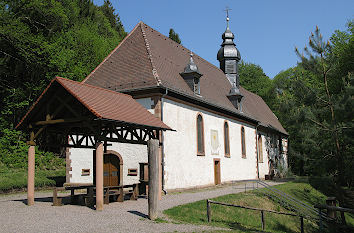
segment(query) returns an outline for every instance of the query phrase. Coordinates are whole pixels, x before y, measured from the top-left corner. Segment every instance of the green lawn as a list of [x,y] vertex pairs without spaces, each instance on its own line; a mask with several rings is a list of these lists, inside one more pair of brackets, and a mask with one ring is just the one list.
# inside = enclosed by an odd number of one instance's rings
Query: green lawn
[[[213,226],[224,227],[235,232],[248,232],[261,231],[261,216],[259,211],[248,210],[232,207],[228,207],[217,205],[211,205],[212,213],[212,219],[211,223],[207,223],[206,210],[206,200],[196,202],[172,208],[164,211],[167,216],[174,221],[195,224],[204,224]],[[289,212],[278,203],[255,191],[251,192],[234,194],[218,197],[211,200],[239,205],[259,208],[284,212]],[[324,203],[326,196],[312,187],[312,186],[305,182],[298,182],[289,182],[285,184],[276,186],[276,187],[300,200],[304,201],[313,206],[315,203]],[[298,217],[288,216],[269,213],[265,213],[265,232],[300,232],[300,221]],[[306,219],[304,222],[305,232],[317,232],[317,224]],[[346,219],[348,223],[354,226],[354,216],[347,215]]]
[[[27,187],[27,170],[23,169],[7,169],[2,167],[0,170],[0,192],[10,192],[14,190],[20,190]],[[59,170],[36,170],[35,177],[35,187],[41,187],[54,186],[57,184],[62,184],[65,180],[65,168]]]

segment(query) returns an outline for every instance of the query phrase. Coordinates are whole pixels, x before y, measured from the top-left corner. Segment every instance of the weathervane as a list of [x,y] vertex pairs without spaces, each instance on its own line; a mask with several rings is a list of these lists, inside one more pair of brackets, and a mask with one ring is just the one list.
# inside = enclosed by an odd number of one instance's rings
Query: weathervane
[[226,12],[227,16],[226,21],[227,19],[227,28],[229,28],[229,11],[233,9],[230,9],[227,5],[224,11]]

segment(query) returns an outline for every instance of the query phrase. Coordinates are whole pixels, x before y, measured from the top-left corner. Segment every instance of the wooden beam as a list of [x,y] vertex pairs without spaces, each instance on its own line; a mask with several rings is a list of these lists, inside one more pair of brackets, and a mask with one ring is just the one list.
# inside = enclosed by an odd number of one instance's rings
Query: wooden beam
[[159,148],[159,141],[155,139],[152,139],[148,141],[148,171],[149,179],[148,186],[149,184],[148,195],[148,215],[149,219],[154,220],[157,218],[158,212],[159,190],[159,160],[158,156]]
[[58,119],[42,121],[38,121],[33,124],[37,126],[40,125],[47,125],[63,123],[67,123],[78,122],[86,120],[88,120],[88,118],[86,117],[79,117],[77,118]]
[[138,140],[132,140],[121,138],[113,138],[103,137],[100,136],[96,138],[101,141],[116,142],[125,143],[136,144],[140,144],[147,145],[147,142],[146,141]]
[[63,105],[71,112],[77,117],[80,117],[80,114],[76,111],[69,105],[68,106],[67,101],[64,101],[57,96],[55,98]]

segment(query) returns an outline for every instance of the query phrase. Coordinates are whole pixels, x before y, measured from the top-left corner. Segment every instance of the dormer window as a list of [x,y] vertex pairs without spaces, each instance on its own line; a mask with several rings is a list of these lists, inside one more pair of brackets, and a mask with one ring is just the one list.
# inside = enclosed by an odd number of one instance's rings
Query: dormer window
[[186,67],[184,68],[184,72],[180,73],[180,74],[183,78],[189,87],[193,92],[194,94],[199,95],[200,95],[200,78],[202,75],[199,71],[197,66],[194,62],[193,58],[193,54],[191,52],[190,56],[190,60]]

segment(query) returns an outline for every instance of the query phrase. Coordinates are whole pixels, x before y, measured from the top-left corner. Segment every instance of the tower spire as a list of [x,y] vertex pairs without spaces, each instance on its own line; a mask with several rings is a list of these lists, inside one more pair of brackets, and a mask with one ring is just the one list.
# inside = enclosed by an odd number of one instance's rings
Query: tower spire
[[229,29],[229,19],[230,21],[229,16],[229,11],[233,9],[230,9],[227,5],[224,11],[226,12],[227,29]]
[[220,68],[225,74],[231,85],[231,88],[229,92],[228,96],[227,96],[234,106],[240,111],[242,111],[242,103],[241,101],[243,97],[240,91],[239,86],[238,63],[241,59],[240,53],[236,46],[234,42],[234,35],[231,31],[229,27],[229,12],[231,9],[227,6],[225,10],[226,14],[227,27],[225,31],[222,35],[223,42],[218,52],[217,57],[220,63]]

